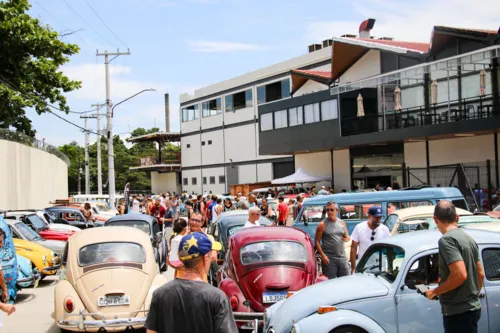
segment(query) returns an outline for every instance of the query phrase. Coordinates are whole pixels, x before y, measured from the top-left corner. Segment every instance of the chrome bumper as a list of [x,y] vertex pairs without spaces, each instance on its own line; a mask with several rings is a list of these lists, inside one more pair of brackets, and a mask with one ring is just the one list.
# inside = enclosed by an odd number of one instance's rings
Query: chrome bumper
[[38,269],[36,267],[33,271],[32,275],[29,277],[24,278],[20,279],[18,278],[17,282],[22,288],[28,287],[32,285],[36,288],[41,277],[41,276]]
[[[113,316],[127,315],[128,318],[111,319],[107,319],[100,313],[85,313],[83,309],[81,309],[79,314],[67,314],[65,313],[62,319],[58,321],[59,326],[64,329],[75,328],[82,330],[93,328],[120,327],[136,326],[145,324],[148,310],[141,310],[125,313],[117,313]],[[98,320],[93,318],[88,320],[84,319],[87,317],[99,317],[102,319]],[[141,317],[134,317],[140,313],[145,313],[145,316]],[[70,319],[74,317],[78,318],[74,320]]]
[[234,318],[237,323],[243,323],[243,326],[241,326],[241,330],[252,330],[252,332],[258,332],[258,330],[259,326],[263,326],[264,314],[265,313],[259,312],[233,312]]
[[61,265],[60,264],[56,264],[58,265],[55,265],[44,268],[42,272],[51,273],[55,271],[59,270],[59,269]]

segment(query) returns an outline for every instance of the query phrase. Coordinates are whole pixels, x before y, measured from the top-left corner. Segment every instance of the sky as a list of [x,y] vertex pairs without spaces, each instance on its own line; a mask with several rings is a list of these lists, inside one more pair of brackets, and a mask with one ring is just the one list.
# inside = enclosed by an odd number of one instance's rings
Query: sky
[[[399,40],[429,42],[433,25],[498,30],[500,23],[500,1],[496,0],[366,0],[350,1],[328,0],[76,0],[31,0],[30,14],[59,32],[78,31],[62,39],[79,45],[80,49],[61,70],[72,79],[82,81],[82,88],[67,94],[68,104],[73,111],[84,111],[92,109],[91,105],[105,102],[105,79],[104,58],[96,56],[96,51],[130,51],[131,55],[121,56],[113,60],[110,72],[111,102],[116,103],[144,89],[152,88],[157,91],[144,93],[116,107],[113,122],[113,132],[124,138],[137,127],[150,128],[155,126],[165,131],[164,94],[170,93],[171,131],[179,131],[179,94],[191,93],[196,89],[304,54],[310,44],[344,34],[357,34],[360,22],[368,18],[376,19],[372,35],[379,37],[392,37]],[[83,131],[47,113],[39,115],[32,110],[26,110],[40,139],[45,138],[47,143],[58,146],[73,141],[84,143]],[[66,119],[83,126],[84,121],[76,114],[65,115],[61,113]],[[96,131],[96,120],[88,121],[90,130]],[[95,140],[95,135],[91,135],[91,142]]]

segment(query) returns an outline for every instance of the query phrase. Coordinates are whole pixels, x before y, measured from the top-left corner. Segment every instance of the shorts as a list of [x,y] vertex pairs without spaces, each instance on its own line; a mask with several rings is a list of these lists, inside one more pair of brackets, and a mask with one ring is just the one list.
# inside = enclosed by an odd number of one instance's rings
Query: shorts
[[478,323],[481,316],[481,310],[475,310],[473,311],[469,311],[455,315],[447,316],[443,316],[443,324],[445,333],[478,333]]
[[329,257],[330,263],[326,265],[322,263],[322,274],[326,276],[330,279],[336,278],[348,275],[350,274],[348,265],[347,260],[346,258],[333,258]]

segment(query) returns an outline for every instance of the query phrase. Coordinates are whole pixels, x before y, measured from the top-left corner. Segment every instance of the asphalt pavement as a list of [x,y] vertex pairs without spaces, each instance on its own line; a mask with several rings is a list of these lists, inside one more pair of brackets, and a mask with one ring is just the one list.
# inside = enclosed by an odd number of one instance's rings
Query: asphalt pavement
[[[38,288],[28,288],[21,291],[18,295],[16,303],[16,312],[9,317],[4,313],[1,314],[4,326],[0,329],[0,333],[61,333],[60,329],[56,326],[54,319],[54,288],[58,281],[58,276],[46,278],[40,282]],[[174,270],[169,268],[167,272],[162,273],[169,281],[173,279]]]

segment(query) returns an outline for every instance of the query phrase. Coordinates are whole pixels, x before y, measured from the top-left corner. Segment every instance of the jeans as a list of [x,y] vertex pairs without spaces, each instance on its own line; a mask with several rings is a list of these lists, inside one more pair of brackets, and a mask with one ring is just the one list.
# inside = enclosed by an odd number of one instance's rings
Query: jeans
[[443,316],[443,321],[444,329],[445,333],[478,333],[478,322],[481,316],[481,310],[476,310],[474,311],[469,311],[467,312],[449,316]]

